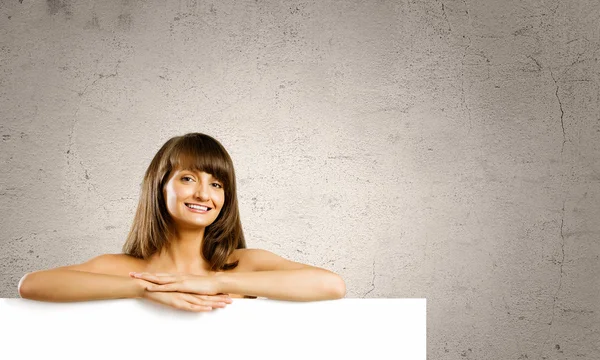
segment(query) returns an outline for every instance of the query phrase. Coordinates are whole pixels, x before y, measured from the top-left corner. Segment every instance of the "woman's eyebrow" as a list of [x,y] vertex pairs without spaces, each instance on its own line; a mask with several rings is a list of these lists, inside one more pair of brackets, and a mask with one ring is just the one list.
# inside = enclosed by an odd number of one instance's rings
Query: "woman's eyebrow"
[[180,171],[183,172],[190,172],[195,174],[199,174],[201,172],[207,173],[208,174],[214,179],[218,181],[222,181],[220,179],[213,174],[205,171],[198,171],[190,169],[184,169]]
[[181,169],[180,172],[186,172],[199,173],[202,171],[198,171],[190,168],[183,168],[185,169]]

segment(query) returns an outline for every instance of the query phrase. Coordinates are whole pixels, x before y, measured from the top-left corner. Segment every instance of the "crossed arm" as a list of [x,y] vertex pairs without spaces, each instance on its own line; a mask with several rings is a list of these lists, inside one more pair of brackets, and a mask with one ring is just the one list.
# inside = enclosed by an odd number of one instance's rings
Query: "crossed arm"
[[345,283],[339,275],[324,269],[287,260],[271,252],[260,249],[247,249],[245,254],[244,262],[254,270],[250,272],[219,273],[213,277],[194,275],[157,274],[143,273],[131,273],[132,277],[145,280],[154,284],[147,287],[146,291],[174,291],[190,293],[203,294],[234,293],[280,300],[305,301],[326,300],[344,298],[346,291]]
[[151,273],[130,274],[130,279],[122,275],[140,266],[124,258],[122,254],[109,254],[101,255],[85,263],[29,273],[24,276],[19,283],[18,290],[21,297],[35,300],[61,302],[143,297],[178,307],[188,309],[191,304],[196,304],[200,310],[217,302],[228,300],[216,294],[239,294],[283,300],[298,301],[308,301],[338,299],[345,296],[346,288],[341,276],[324,269],[290,261],[265,250],[247,248],[244,252],[244,268],[252,270],[248,272],[221,272],[214,276],[182,275]]

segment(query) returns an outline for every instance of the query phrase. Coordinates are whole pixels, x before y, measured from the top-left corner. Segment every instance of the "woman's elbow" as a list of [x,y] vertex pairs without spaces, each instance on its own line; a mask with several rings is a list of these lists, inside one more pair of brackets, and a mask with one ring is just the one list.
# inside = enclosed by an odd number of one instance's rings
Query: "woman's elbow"
[[20,280],[18,284],[18,290],[17,288],[20,297],[23,298],[28,298],[29,296],[27,292],[27,288],[25,284],[26,281],[25,281],[27,277],[29,274],[25,274]]
[[340,299],[345,297],[346,293],[346,286],[344,280],[339,275],[335,275],[334,280],[333,280],[330,288],[332,292],[332,298],[335,299]]

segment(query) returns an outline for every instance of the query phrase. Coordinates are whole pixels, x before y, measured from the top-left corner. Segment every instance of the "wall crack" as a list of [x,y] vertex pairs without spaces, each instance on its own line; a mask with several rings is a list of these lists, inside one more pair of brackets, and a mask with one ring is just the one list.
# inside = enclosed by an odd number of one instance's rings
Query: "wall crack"
[[96,85],[96,83],[102,79],[114,77],[118,76],[118,68],[120,64],[119,60],[116,65],[113,73],[107,74],[97,74],[98,78],[93,81],[92,83],[87,85],[82,91],[78,93],[79,96],[83,96],[87,91],[89,87],[92,87]]
[[375,285],[374,284],[376,276],[375,269],[375,264],[376,260],[374,258],[372,266],[372,274],[371,289],[366,292],[363,296],[363,299],[375,289]]
[[[562,256],[560,262],[559,261],[560,267],[560,272],[559,276],[558,287],[554,295],[553,300],[552,309],[552,313],[550,321],[548,324],[548,330],[547,334],[546,339],[543,344],[544,347],[548,342],[550,336],[550,332],[555,316],[556,302],[559,293],[562,287],[563,269],[564,262],[565,256],[564,247],[565,243],[564,232],[564,213],[566,200],[563,200],[562,212],[561,221],[560,231],[561,243],[561,250]],[[543,352],[543,346],[540,352],[540,358]]]
[[[472,123],[471,110],[468,105],[466,99],[464,81],[464,77],[465,59],[468,52],[472,44],[471,36],[466,36],[468,40],[468,44],[465,48],[461,61],[462,68],[461,69],[461,103],[466,110],[467,110],[469,122],[469,130],[468,132],[469,134],[472,128]],[[468,22],[471,27],[472,25],[472,20],[468,10],[468,6],[465,0],[463,0],[465,8],[465,12],[468,18]]]
[[441,3],[441,5],[443,16],[447,24],[448,28],[448,32],[452,32],[451,26],[447,16],[444,3]]
[[563,106],[561,100],[559,96],[559,87],[557,81],[554,76],[552,71],[550,68],[550,73],[553,80],[556,88],[555,93],[555,97],[556,97],[559,104],[559,107],[561,115],[560,116],[563,139],[561,150],[561,159],[563,154],[565,144],[567,140],[566,138],[566,134],[564,124],[564,111]]

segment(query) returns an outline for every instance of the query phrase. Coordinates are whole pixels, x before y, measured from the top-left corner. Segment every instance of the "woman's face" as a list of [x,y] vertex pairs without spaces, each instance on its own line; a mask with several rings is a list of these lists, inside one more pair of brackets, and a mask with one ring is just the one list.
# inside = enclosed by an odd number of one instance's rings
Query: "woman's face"
[[190,170],[184,170],[176,169],[163,189],[163,194],[165,199],[167,210],[177,225],[187,227],[205,227],[213,223],[221,211],[225,198],[223,183],[218,180],[211,175],[205,172],[198,172]]

